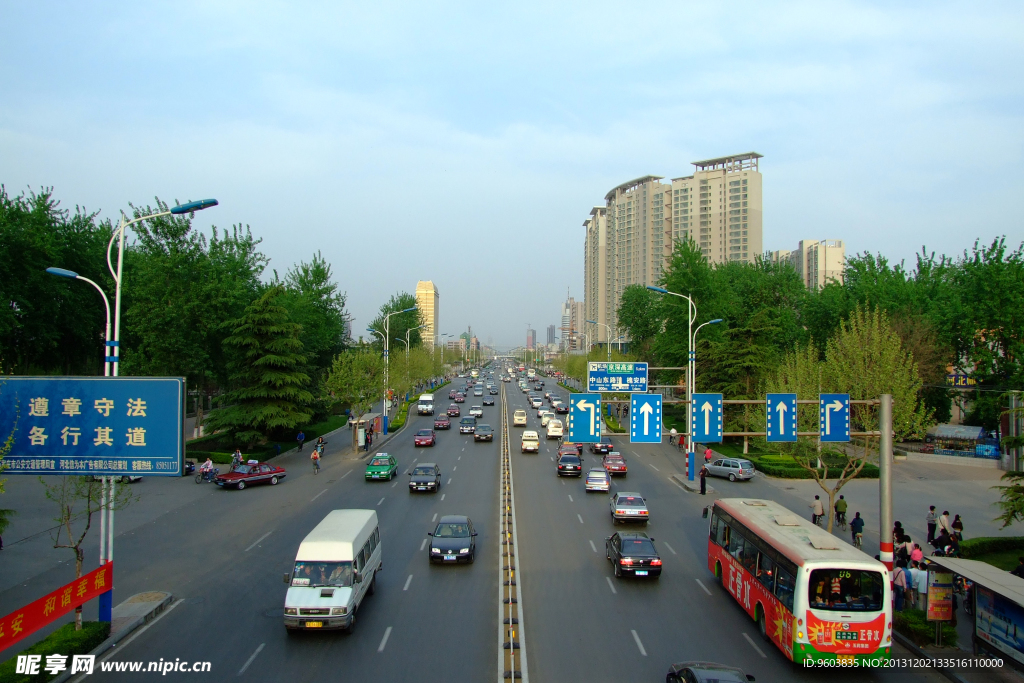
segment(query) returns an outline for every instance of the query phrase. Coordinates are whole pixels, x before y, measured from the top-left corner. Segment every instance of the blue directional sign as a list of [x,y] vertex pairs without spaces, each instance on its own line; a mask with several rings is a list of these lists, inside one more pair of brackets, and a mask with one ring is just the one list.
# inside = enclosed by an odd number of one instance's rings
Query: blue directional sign
[[823,442],[850,442],[850,398],[848,394],[819,394],[819,439]]
[[767,423],[766,438],[767,442],[797,442],[797,393],[768,393],[766,401]]
[[662,404],[663,396],[658,394],[631,393],[630,427],[630,443],[660,443],[662,439]]
[[115,475],[180,476],[184,453],[183,427],[184,409],[184,378],[78,377],[0,377],[0,441],[13,432],[12,449],[3,459],[7,474],[55,475]]
[[723,395],[719,393],[701,393],[692,395],[691,411],[692,441],[698,443],[720,443],[723,439]]
[[586,443],[595,443],[599,441],[601,436],[601,403],[600,394],[570,394],[570,401],[568,419],[568,431],[567,440]]
[[648,385],[648,363],[617,362],[589,362],[588,367],[588,392],[646,392]]

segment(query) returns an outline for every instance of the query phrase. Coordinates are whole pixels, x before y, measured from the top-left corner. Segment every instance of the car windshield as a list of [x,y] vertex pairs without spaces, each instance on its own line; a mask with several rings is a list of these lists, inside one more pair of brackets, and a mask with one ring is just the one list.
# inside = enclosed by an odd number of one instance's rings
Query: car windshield
[[490,425],[484,424],[479,424],[481,425],[477,425],[477,431],[490,431],[491,429]]
[[434,533],[434,538],[468,538],[470,535],[468,524],[462,523],[440,523],[437,527]]
[[331,586],[348,587],[352,586],[352,562],[325,562],[299,561],[295,563],[290,586],[300,587]]
[[251,467],[253,466],[240,464],[235,466],[230,470],[234,473],[245,474],[250,473]]
[[657,555],[652,542],[648,539],[623,539],[621,543],[622,551],[622,555]]
[[815,569],[810,573],[809,588],[809,603],[812,608],[833,611],[877,611],[882,609],[883,587],[881,573],[876,571],[852,569]]
[[588,478],[599,479],[607,479],[607,473],[603,471],[597,470],[593,470],[588,473]]
[[387,466],[390,464],[388,458],[375,457],[371,462],[371,466]]
[[436,473],[433,468],[429,467],[416,467],[413,472],[414,475],[432,476]]
[[645,503],[642,498],[634,496],[621,496],[617,498],[616,504],[620,506],[641,506]]
[[580,461],[578,457],[573,455],[565,455],[560,457],[560,461],[564,463],[573,464],[578,464]]
[[431,435],[431,431],[429,430],[419,430],[416,435],[419,436],[429,436]]

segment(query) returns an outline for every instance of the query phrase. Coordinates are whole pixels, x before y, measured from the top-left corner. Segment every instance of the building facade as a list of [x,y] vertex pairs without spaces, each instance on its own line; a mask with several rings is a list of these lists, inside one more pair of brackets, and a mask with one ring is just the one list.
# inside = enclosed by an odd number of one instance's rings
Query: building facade
[[438,342],[439,310],[439,296],[437,288],[432,281],[419,281],[416,287],[415,296],[422,324],[427,326],[421,330],[421,339],[432,347]]
[[592,343],[607,343],[610,325],[613,344],[618,336],[617,309],[624,289],[632,284],[657,285],[669,264],[676,243],[688,239],[694,241],[710,264],[731,262],[752,263],[762,252],[762,178],[759,168],[760,153],[752,152],[694,162],[695,173],[664,182],[661,176],[644,176],[621,184],[607,193],[604,207],[594,207],[586,221],[584,320],[593,320],[601,324],[587,326]]
[[532,350],[536,348],[536,330],[528,328],[526,334],[526,347],[528,350]]
[[770,257],[774,263],[788,262],[796,269],[806,287],[812,291],[818,290],[831,280],[843,284],[845,268],[845,248],[842,240],[800,240],[797,250],[791,251],[782,250],[771,252]]
[[555,344],[556,332],[556,325],[549,325],[546,330],[546,344],[550,346]]

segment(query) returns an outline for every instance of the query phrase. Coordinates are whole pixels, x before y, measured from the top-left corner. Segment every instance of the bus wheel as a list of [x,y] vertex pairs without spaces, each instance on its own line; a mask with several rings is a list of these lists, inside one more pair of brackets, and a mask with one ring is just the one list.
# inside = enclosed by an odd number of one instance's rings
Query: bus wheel
[[765,615],[763,608],[759,606],[757,610],[758,616],[758,626],[760,635],[763,640],[768,641],[770,640],[767,633]]

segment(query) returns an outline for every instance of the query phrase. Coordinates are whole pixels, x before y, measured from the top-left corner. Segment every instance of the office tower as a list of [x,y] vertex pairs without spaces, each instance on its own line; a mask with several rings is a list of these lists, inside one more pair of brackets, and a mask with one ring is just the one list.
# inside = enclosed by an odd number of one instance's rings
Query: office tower
[[438,340],[439,310],[439,295],[436,286],[430,281],[418,281],[416,288],[415,297],[417,302],[421,323],[427,325],[420,330],[423,341],[432,347]]
[[536,330],[528,328],[526,334],[526,347],[529,351],[535,349],[536,345]]
[[547,328],[546,340],[546,344],[551,345],[555,343],[556,331],[556,325],[549,325]]

